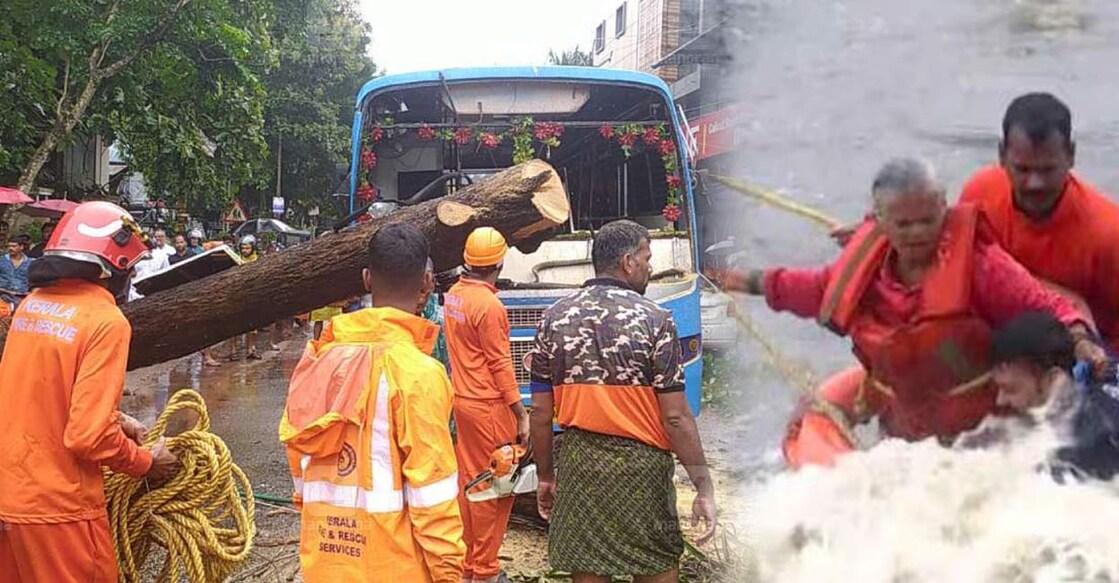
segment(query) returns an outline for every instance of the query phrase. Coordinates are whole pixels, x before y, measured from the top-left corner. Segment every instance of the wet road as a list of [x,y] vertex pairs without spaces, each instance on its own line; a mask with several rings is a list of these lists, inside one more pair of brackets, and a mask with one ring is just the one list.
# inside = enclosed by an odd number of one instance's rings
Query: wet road
[[[200,393],[206,401],[211,420],[211,430],[227,443],[237,464],[247,473],[256,493],[287,497],[291,494],[291,481],[283,448],[278,440],[277,432],[291,374],[309,337],[309,333],[294,328],[281,344],[279,352],[261,351],[262,361],[226,362],[223,357],[228,354],[228,348],[221,346],[213,352],[223,363],[218,367],[203,367],[201,357],[196,355],[129,373],[126,385],[128,394],[122,401],[122,409],[150,425],[175,391],[190,388]],[[183,429],[188,420],[184,418],[180,423],[171,423],[170,432]],[[262,340],[260,346],[265,349],[266,342]]]
[[[749,110],[748,134],[734,173],[786,193],[845,221],[857,219],[866,209],[873,172],[892,155],[920,155],[935,163],[953,194],[974,170],[995,160],[1002,114],[1012,98],[1028,91],[1052,91],[1072,108],[1080,173],[1090,181],[1114,193],[1119,186],[1119,111],[1113,104],[1119,80],[1113,73],[1119,54],[1119,1],[1103,0],[744,0],[745,14],[735,28],[737,96]],[[744,470],[767,472],[778,466],[776,445],[796,395],[790,384],[765,365],[756,343],[743,345],[746,392],[736,425],[736,438],[741,438]],[[821,229],[799,218],[744,201],[720,212],[741,217],[739,239],[745,242],[751,267],[817,265],[832,259],[837,252]],[[747,300],[745,309],[790,360],[822,377],[851,362],[846,343],[807,321],[770,313],[758,300]]]

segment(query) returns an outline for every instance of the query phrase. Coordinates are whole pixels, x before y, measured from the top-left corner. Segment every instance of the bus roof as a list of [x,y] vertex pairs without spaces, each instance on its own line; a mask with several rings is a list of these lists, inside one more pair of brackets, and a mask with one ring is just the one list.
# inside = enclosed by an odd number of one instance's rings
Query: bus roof
[[366,83],[358,93],[356,104],[360,109],[362,103],[370,94],[387,88],[438,82],[441,78],[448,82],[472,80],[503,79],[579,80],[602,82],[615,82],[642,85],[658,90],[667,101],[672,102],[670,89],[662,79],[654,75],[634,71],[591,67],[563,66],[522,66],[518,67],[479,67],[455,68],[388,75],[374,79]]

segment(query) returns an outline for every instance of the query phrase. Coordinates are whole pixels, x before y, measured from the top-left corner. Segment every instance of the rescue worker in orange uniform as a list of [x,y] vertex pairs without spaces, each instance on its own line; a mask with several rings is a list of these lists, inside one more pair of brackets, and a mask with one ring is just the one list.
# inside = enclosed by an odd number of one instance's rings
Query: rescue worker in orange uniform
[[855,353],[867,374],[849,371],[825,387],[799,423],[794,423],[784,445],[786,457],[794,468],[802,462],[830,463],[837,454],[852,448],[849,427],[878,415],[884,434],[914,441],[933,436],[945,440],[976,426],[996,406],[996,392],[990,378],[990,331],[1029,310],[1050,312],[1067,326],[1075,339],[1078,357],[1104,370],[1109,362],[1074,304],[1041,284],[999,247],[978,209],[968,205],[947,208],[943,189],[928,165],[908,158],[886,163],[872,186],[877,219],[860,226],[834,265],[810,270],[777,269],[730,275],[726,287],[764,296],[772,309],[818,319],[823,326],[852,339]]
[[378,229],[370,241],[368,266],[362,275],[366,290],[372,294],[373,307],[334,317],[320,339],[310,342],[294,372],[279,430],[280,440],[285,444],[295,485],[294,501],[301,510],[300,557],[304,579],[310,583],[345,581],[408,583],[461,583],[464,557],[463,530],[457,499],[459,481],[449,425],[454,394],[443,365],[430,356],[439,332],[438,327],[413,313],[431,284],[425,270],[429,243],[412,225],[391,224]]
[[14,314],[0,363],[0,451],[0,583],[116,582],[118,571],[107,514],[101,466],[116,472],[158,481],[173,475],[178,462],[161,439],[150,452],[138,446],[147,428],[119,411],[126,370],[131,330],[114,297],[127,293],[132,267],[149,251],[140,230],[125,210],[108,202],[87,202],[65,215],[29,275],[32,290]]
[[464,255],[466,272],[445,296],[444,324],[455,396],[454,416],[457,433],[456,453],[459,465],[460,486],[459,499],[464,525],[464,536],[467,550],[464,580],[478,583],[498,581],[502,575],[498,555],[506,530],[514,499],[510,496],[479,502],[467,501],[463,489],[470,480],[488,469],[492,454],[500,446],[517,442],[528,444],[529,419],[521,398],[513,367],[510,343],[510,326],[505,308],[496,295],[496,285],[507,250],[507,244],[501,233],[491,227],[482,227],[473,231],[467,239]]
[[998,241],[1014,258],[1039,278],[1082,297],[1091,310],[1099,332],[1112,349],[1119,349],[1119,206],[1073,172],[1076,151],[1071,132],[1071,113],[1066,105],[1049,93],[1031,93],[1019,97],[1010,104],[1003,119],[1003,134],[999,149],[999,164],[982,169],[966,183],[959,201],[979,206],[988,217]]

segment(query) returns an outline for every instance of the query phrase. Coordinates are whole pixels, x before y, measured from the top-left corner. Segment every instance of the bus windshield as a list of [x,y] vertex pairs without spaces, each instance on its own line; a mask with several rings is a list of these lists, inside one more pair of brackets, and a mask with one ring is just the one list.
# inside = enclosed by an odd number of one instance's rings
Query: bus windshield
[[392,84],[372,93],[359,105],[360,124],[355,153],[357,171],[354,182],[355,206],[371,200],[412,203],[440,196],[525,160],[539,157],[555,167],[568,191],[572,212],[570,222],[530,258],[514,251],[507,259],[503,277],[522,284],[578,284],[590,277],[589,242],[594,230],[615,219],[630,218],[653,232],[655,282],[669,282],[695,270],[695,249],[690,232],[691,206],[685,192],[690,176],[671,103],[656,86],[618,81],[539,77],[500,79],[464,79]]

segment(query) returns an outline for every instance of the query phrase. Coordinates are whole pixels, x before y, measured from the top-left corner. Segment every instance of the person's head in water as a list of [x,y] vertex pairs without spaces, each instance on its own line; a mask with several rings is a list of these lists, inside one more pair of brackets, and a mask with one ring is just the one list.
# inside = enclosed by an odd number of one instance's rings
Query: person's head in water
[[1048,401],[1054,386],[1063,378],[1067,378],[1076,362],[1073,338],[1064,325],[1048,312],[1026,312],[995,331],[992,338],[993,379],[999,391],[997,401],[999,405],[1021,411],[1042,405]]
[[912,158],[896,158],[889,161],[878,171],[872,186],[873,205],[877,221],[882,227],[899,262],[906,265],[926,265],[935,258],[947,209],[945,190],[930,163]]
[[508,247],[504,236],[498,231],[491,227],[480,227],[471,232],[467,239],[464,249],[464,260],[466,271],[466,276],[472,279],[485,281],[492,285],[496,284],[501,272]]
[[1057,206],[1075,161],[1075,144],[1072,138],[1070,109],[1062,102],[1049,93],[1031,93],[1016,98],[1007,109],[1002,126],[1003,135],[999,146],[1000,162],[1011,179],[1015,206],[1028,216],[1037,219],[1048,217]]
[[422,294],[428,279],[426,270],[429,254],[429,244],[423,234],[413,226],[401,222],[380,227],[369,241],[367,266],[362,275],[365,288],[371,295],[373,307],[393,307],[410,314],[415,312],[418,297]]
[[596,277],[607,277],[623,281],[640,294],[645,294],[652,271],[651,262],[651,238],[646,228],[630,220],[618,220],[605,225],[595,234],[592,250],[592,260]]

